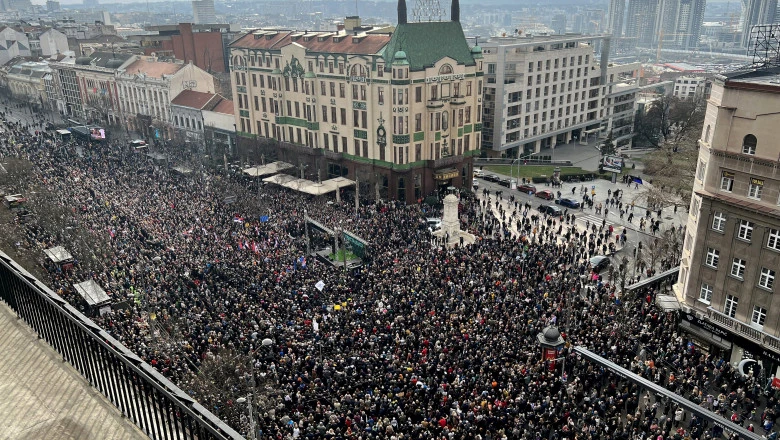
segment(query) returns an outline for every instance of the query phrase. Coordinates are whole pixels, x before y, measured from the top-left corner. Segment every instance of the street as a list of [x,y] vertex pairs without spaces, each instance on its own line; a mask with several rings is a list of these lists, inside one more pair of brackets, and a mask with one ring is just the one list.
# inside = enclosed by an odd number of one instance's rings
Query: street
[[[675,211],[673,207],[663,208],[661,214],[661,228],[658,234],[651,234],[647,226],[643,232],[639,227],[639,219],[647,215],[647,209],[644,205],[643,189],[642,185],[627,185],[620,182],[613,184],[606,180],[599,179],[591,181],[576,183],[564,183],[560,189],[542,184],[535,184],[537,191],[549,190],[555,194],[560,191],[562,196],[582,202],[582,188],[584,187],[588,195],[595,191],[593,209],[586,205],[580,209],[568,209],[568,214],[574,214],[576,218],[575,223],[578,229],[582,231],[589,225],[601,226],[606,218],[606,227],[613,226],[615,235],[627,230],[627,240],[624,246],[619,246],[614,258],[626,256],[630,262],[641,241],[644,250],[658,236],[664,231],[673,227],[677,229],[687,223],[687,213],[685,209],[679,208]],[[496,191],[502,191],[503,195],[498,201],[510,215],[516,208],[510,206],[510,197],[514,195],[516,201],[521,205],[529,201],[532,207],[531,213],[538,214],[538,207],[543,204],[554,205],[554,200],[546,200],[479,178],[479,185],[475,192],[478,198],[484,199],[483,190],[489,189],[493,214],[500,219],[500,214],[495,207]],[[625,208],[630,209],[630,203],[634,202],[634,218],[632,222],[628,222],[628,213],[621,220],[617,206],[608,209],[607,214],[596,214],[595,208],[600,203],[604,203],[610,192],[618,189],[622,191],[621,199]],[[658,220],[657,212],[652,211],[649,217]],[[517,232],[514,226],[509,226],[513,233]]]

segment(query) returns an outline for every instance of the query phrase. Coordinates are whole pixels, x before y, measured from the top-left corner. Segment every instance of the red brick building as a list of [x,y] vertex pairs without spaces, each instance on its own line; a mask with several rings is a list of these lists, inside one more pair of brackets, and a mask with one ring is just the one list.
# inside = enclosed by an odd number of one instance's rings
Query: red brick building
[[238,34],[238,29],[231,29],[231,25],[223,24],[203,24],[181,23],[177,25],[165,25],[148,27],[148,31],[156,31],[158,35],[140,35],[127,37],[130,39],[138,41],[147,55],[155,54],[159,58],[173,58],[189,62],[210,73],[227,72],[226,51],[227,44]]

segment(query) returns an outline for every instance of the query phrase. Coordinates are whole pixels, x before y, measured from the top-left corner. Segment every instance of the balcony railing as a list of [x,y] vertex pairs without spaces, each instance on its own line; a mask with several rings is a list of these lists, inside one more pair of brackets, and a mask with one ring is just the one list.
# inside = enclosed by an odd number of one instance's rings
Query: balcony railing
[[153,439],[220,440],[244,440],[240,435],[106,332],[30,274],[4,253],[0,252],[0,298],[44,340],[60,354],[63,360],[69,363],[95,388],[146,434]]
[[774,350],[780,351],[780,339],[779,339],[736,319],[729,316],[711,307],[707,307],[708,316],[711,321],[759,344]]

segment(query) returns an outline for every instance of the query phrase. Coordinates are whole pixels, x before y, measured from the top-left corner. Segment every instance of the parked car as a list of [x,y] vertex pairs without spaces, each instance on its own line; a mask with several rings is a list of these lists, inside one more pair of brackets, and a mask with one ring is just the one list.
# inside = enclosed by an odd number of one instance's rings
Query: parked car
[[472,186],[476,188],[479,186],[479,182],[477,178],[473,178],[472,181]]
[[557,206],[553,205],[546,205],[544,204],[539,206],[538,210],[539,212],[544,214],[544,213],[548,214],[552,216],[558,216],[562,215],[563,211]]
[[553,200],[555,196],[552,191],[548,190],[543,190],[535,193],[535,196],[546,200]]
[[537,190],[535,186],[530,184],[522,184],[517,187],[517,191],[531,195],[535,194]]
[[498,176],[491,174],[485,174],[483,178],[485,180],[491,182],[497,182],[499,178]]
[[593,272],[599,273],[603,270],[610,266],[611,264],[609,257],[605,256],[593,256],[589,261],[589,266]]
[[566,207],[576,209],[580,207],[580,203],[576,200],[568,198],[562,198],[555,200],[556,205],[557,204]]
[[474,177],[483,178],[485,175],[484,171],[482,170],[475,170],[474,173]]
[[498,182],[497,183],[502,186],[509,188],[511,183],[511,180],[508,178],[500,178]]

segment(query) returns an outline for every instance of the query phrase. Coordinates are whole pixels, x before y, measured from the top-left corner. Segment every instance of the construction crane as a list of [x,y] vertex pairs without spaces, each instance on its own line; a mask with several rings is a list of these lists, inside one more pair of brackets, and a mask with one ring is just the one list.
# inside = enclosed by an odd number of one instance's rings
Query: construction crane
[[656,56],[656,63],[660,62],[660,58],[663,45],[664,37],[667,36],[675,37],[680,36],[689,36],[694,34],[688,33],[678,33],[666,34],[662,28],[659,34]]

